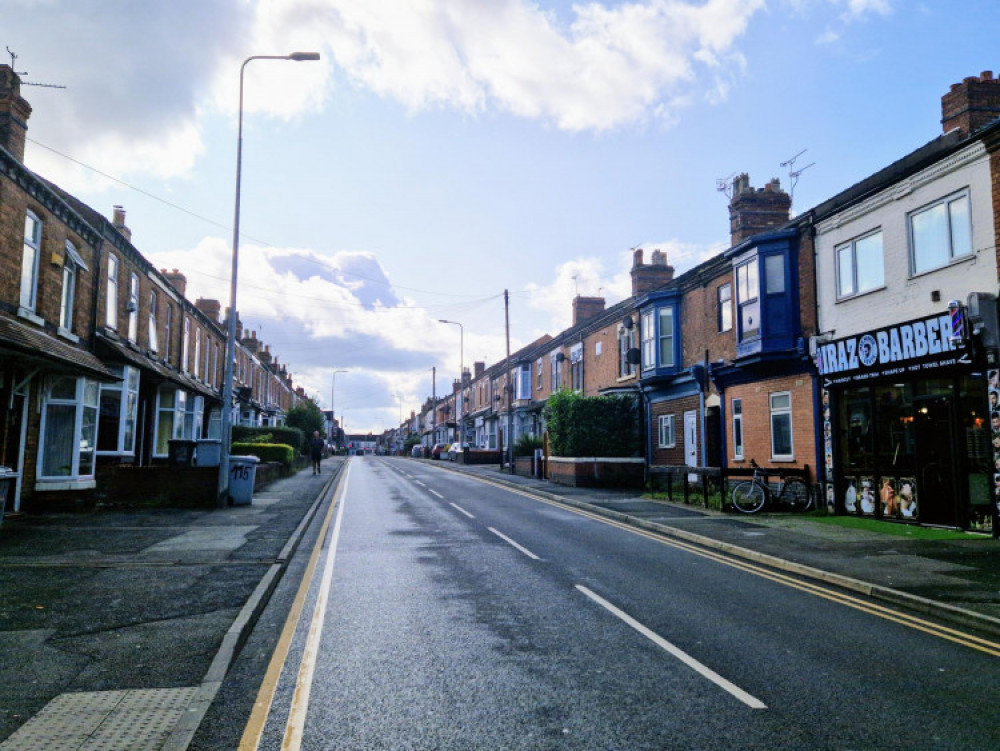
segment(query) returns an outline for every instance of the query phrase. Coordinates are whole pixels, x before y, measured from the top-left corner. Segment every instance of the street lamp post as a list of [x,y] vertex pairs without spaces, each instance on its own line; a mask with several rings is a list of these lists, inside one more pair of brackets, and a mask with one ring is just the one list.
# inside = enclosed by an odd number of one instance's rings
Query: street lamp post
[[[459,381],[461,385],[458,396],[456,400],[457,404],[463,401],[464,377],[464,327],[460,322],[442,319],[438,319],[440,323],[456,325],[460,328],[460,376]],[[464,404],[456,408],[456,422],[458,433],[457,437],[460,448],[464,443],[464,426],[460,425],[458,421],[464,419]]]
[[[331,406],[331,411],[334,423],[336,421],[335,404],[336,382],[336,377],[337,373],[346,373],[350,371],[341,369],[339,370],[334,370],[332,376]],[[339,450],[339,445],[334,444]]]
[[226,354],[222,398],[220,461],[218,483],[218,497],[220,502],[225,502],[228,496],[232,422],[232,408],[234,385],[234,369],[236,326],[236,311],[239,241],[243,111],[244,71],[250,61],[260,59],[302,61],[313,61],[321,59],[318,52],[294,52],[288,55],[280,56],[259,55],[246,58],[241,65],[240,71],[235,199],[231,268],[230,303],[227,324]]

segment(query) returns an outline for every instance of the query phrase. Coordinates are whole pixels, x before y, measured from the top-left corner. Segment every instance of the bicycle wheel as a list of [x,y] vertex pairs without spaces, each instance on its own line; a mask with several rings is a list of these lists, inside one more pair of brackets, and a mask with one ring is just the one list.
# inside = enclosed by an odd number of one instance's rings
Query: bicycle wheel
[[788,478],[785,482],[781,494],[781,500],[789,505],[793,511],[802,512],[809,510],[812,506],[813,502],[813,498],[811,490],[807,484],[802,480],[798,478]]
[[749,514],[759,511],[764,505],[766,498],[766,493],[763,487],[758,483],[754,481],[740,481],[734,488],[731,495],[732,504],[738,511]]

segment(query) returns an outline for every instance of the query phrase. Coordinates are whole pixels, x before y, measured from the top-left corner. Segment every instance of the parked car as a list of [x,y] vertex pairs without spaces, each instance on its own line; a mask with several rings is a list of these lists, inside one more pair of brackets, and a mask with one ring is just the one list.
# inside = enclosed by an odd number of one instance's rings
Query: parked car
[[[431,450],[431,458],[436,460],[438,459],[447,458],[447,452],[450,444],[443,444],[439,443],[434,445]],[[444,457],[441,457],[443,453]]]
[[448,450],[448,457],[449,461],[456,461],[457,454],[471,447],[468,443],[453,443]]
[[415,458],[422,458],[423,456],[424,446],[417,444],[412,447],[411,452],[411,456]]

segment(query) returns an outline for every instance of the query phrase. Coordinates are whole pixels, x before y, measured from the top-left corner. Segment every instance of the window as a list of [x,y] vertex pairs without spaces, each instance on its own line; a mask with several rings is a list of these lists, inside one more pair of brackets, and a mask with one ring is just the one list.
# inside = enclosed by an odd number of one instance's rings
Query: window
[[127,323],[127,337],[129,341],[135,343],[137,338],[138,313],[139,305],[139,276],[135,273],[131,273],[129,277],[129,295],[127,305],[128,320]]
[[621,325],[618,330],[618,372],[619,378],[626,378],[635,375],[635,365],[628,361],[628,351],[635,348],[635,327],[627,328]]
[[771,447],[773,459],[793,459],[792,430],[791,395],[789,391],[770,394]]
[[47,384],[42,411],[41,436],[38,473],[41,480],[61,478],[66,479],[93,478],[94,473],[94,457],[97,419],[98,383],[92,379],[61,376],[53,379]]
[[785,258],[783,254],[764,255],[765,285],[766,293],[770,295],[775,294],[783,294],[786,290],[785,267]]
[[62,332],[72,333],[76,283],[78,266],[77,260],[79,256],[71,242],[66,241],[66,253],[63,264],[62,285],[59,320],[59,327]]
[[882,231],[878,230],[836,247],[837,294],[838,298],[844,298],[880,288],[884,285],[884,272],[882,238]]
[[164,342],[164,360],[168,362],[171,352],[172,324],[172,313],[173,309],[168,303],[165,313]]
[[736,272],[737,294],[737,302],[739,313],[739,336],[741,340],[759,335],[760,324],[759,319],[760,306],[759,295],[758,261],[756,258],[737,267]]
[[530,363],[524,363],[519,366],[516,384],[517,390],[517,399],[531,399],[531,367]]
[[182,437],[183,433],[187,396],[185,392],[167,387],[162,387],[157,394],[157,408],[155,432],[156,440],[153,452],[154,456],[166,456],[168,452],[170,439]]
[[738,398],[732,400],[733,449],[734,459],[740,460],[744,459],[744,442],[742,412],[742,400]]
[[118,259],[112,253],[108,256],[107,279],[106,302],[106,315],[105,322],[107,327],[113,329],[117,329],[118,285]]
[[213,348],[212,377],[212,385],[215,386],[218,382],[218,367],[220,347],[219,343],[215,341]]
[[181,438],[193,440],[201,439],[202,435],[204,412],[204,396],[200,396],[187,397],[186,406],[183,415],[183,426]]
[[583,345],[580,343],[572,347],[570,353],[571,388],[576,391],[582,391],[584,386],[583,381]]
[[658,421],[659,448],[674,448],[676,445],[674,427],[674,414],[659,416]]
[[919,274],[946,265],[952,260],[972,253],[969,195],[965,192],[948,197],[909,216],[909,224],[913,274]]
[[40,261],[42,222],[33,212],[27,211],[25,220],[20,285],[20,307],[25,310],[34,313],[36,308],[37,296],[38,276]]
[[718,297],[718,311],[717,315],[718,329],[720,333],[732,330],[732,287],[731,282],[720,286],[717,291]]
[[602,341],[598,340],[595,344],[595,357],[600,357],[602,353],[603,345]]
[[659,367],[673,367],[675,363],[674,352],[674,333],[673,308],[668,307],[659,309],[658,314],[659,324],[658,341],[659,345],[658,350],[659,358],[658,363]]
[[180,370],[187,373],[189,365],[188,359],[191,328],[191,323],[190,318],[185,317],[183,325]]
[[97,450],[99,454],[134,454],[138,404],[139,372],[135,367],[111,367],[123,380],[119,382],[100,384],[100,394],[97,439]]
[[652,310],[641,313],[641,337],[642,343],[641,352],[642,368],[645,370],[654,368],[656,364],[655,355],[655,350],[656,338],[655,329],[654,312]]
[[156,292],[151,290],[149,298],[148,327],[148,349],[153,352],[158,352],[157,311],[157,296]]
[[562,363],[564,356],[562,352],[551,354],[550,359],[551,385],[551,391],[556,393],[562,386]]
[[207,383],[209,383],[210,375],[211,344],[208,332],[204,331],[204,360],[202,374],[202,380]]
[[199,371],[201,359],[201,330],[195,327],[194,336],[194,356],[191,370],[192,374],[195,378],[199,378]]
[[539,358],[536,362],[536,366],[537,390],[541,390],[543,387],[543,358]]

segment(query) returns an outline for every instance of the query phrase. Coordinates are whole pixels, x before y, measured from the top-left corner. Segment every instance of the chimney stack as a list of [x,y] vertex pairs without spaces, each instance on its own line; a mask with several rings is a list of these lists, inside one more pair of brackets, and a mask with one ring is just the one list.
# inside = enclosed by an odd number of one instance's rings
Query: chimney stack
[[161,269],[161,273],[168,282],[176,289],[180,296],[184,297],[186,290],[186,278],[179,270],[175,269],[168,271],[165,269]]
[[125,222],[125,211],[123,207],[119,205],[115,205],[113,208],[113,217],[112,224],[117,231],[128,241],[131,242],[132,236],[131,230],[127,226]]
[[667,263],[666,254],[658,250],[652,251],[650,264],[643,264],[643,250],[639,248],[634,250],[633,259],[633,266],[631,270],[632,286],[632,297],[640,297],[668,283],[673,280],[674,268]]
[[0,65],[0,145],[12,154],[19,162],[24,163],[27,123],[32,111],[30,104],[20,95],[20,78],[9,65]]
[[221,304],[218,300],[214,299],[198,298],[194,305],[207,317],[216,324],[220,323],[219,317],[221,312]]
[[948,92],[941,98],[942,116],[942,127],[944,134],[957,128],[964,138],[1000,118],[1000,80],[994,78],[992,71],[984,71],[977,77],[967,77],[961,83],[953,84]]
[[774,178],[762,189],[755,189],[750,185],[748,175],[744,172],[732,181],[732,196],[729,206],[731,234],[731,244],[735,246],[753,236],[780,227],[790,221],[791,197],[781,189],[779,178]]
[[601,297],[584,297],[577,295],[573,301],[573,324],[574,326],[599,314],[605,310],[605,298]]
[[481,361],[477,361],[473,363],[473,367],[474,379],[477,380],[481,378],[484,374],[485,370],[485,362]]

